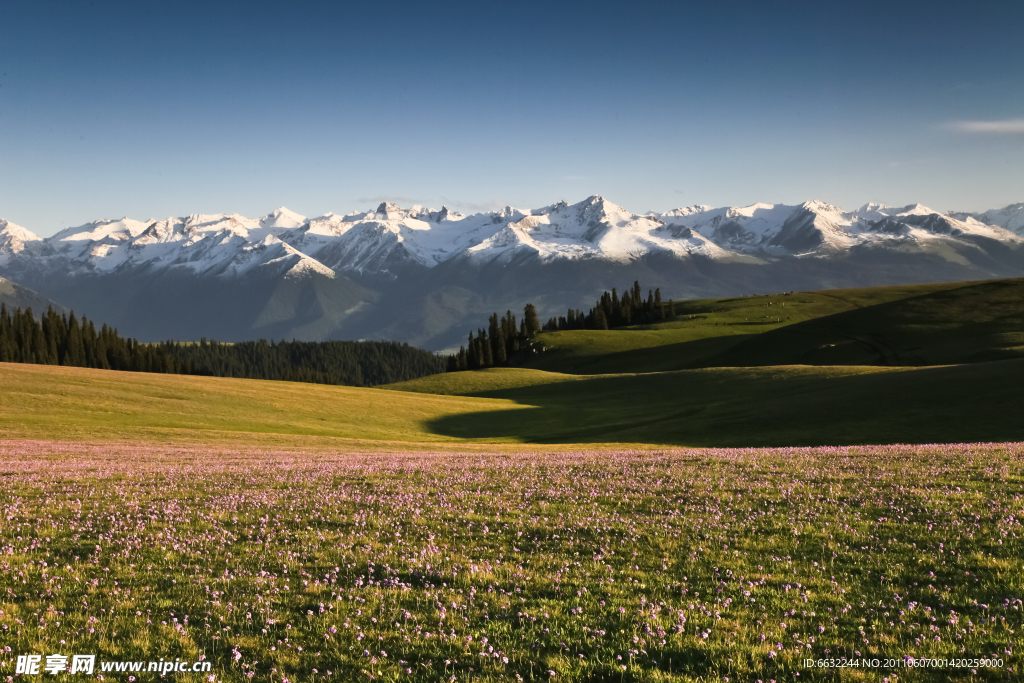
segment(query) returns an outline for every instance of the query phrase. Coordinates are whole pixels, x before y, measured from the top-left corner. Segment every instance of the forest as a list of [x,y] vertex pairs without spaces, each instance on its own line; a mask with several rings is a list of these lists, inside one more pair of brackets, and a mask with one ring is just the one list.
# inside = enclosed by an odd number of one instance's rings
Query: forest
[[469,333],[468,344],[447,359],[447,371],[471,370],[519,363],[528,352],[534,351],[532,339],[537,332],[584,329],[591,330],[605,330],[622,327],[655,323],[675,315],[675,303],[662,301],[660,289],[649,290],[645,300],[639,281],[634,281],[633,286],[624,291],[621,298],[615,288],[604,292],[587,314],[578,309],[568,309],[565,316],[551,317],[544,325],[540,324],[536,308],[532,303],[524,307],[524,319],[517,325],[515,316],[509,311],[499,319],[497,312],[490,317],[488,327]]
[[486,327],[469,333],[467,345],[447,357],[397,342],[375,341],[334,341],[318,342],[261,340],[227,344],[203,339],[193,344],[171,341],[147,344],[120,335],[117,330],[103,323],[97,331],[94,321],[49,310],[38,318],[30,308],[10,311],[0,303],[0,362],[32,363],[128,371],[294,381],[355,386],[375,386],[449,371],[470,370],[521,363],[527,354],[535,350],[533,339],[538,332],[581,329],[603,330],[658,322],[674,315],[674,302],[662,302],[660,290],[649,290],[645,299],[638,281],[620,295],[616,289],[604,293],[588,312],[570,308],[564,316],[552,317],[542,326],[535,305],[526,304],[521,322],[509,309],[503,317],[492,313]]
[[73,314],[59,314],[50,309],[38,319],[30,309],[9,311],[0,303],[0,362],[32,363],[127,371],[293,381],[354,386],[371,386],[408,380],[445,371],[447,361],[445,357],[401,343],[376,341],[278,342],[263,340],[229,344],[203,339],[197,343],[166,342],[146,344],[120,336],[117,330],[104,324],[97,330],[94,322],[83,316],[80,320]]

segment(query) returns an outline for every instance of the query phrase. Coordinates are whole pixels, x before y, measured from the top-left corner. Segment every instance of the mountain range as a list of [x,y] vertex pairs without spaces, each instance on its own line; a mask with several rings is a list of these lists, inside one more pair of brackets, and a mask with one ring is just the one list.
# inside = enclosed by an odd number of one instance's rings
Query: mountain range
[[336,339],[395,339],[434,349],[455,347],[493,311],[519,310],[526,301],[535,303],[543,316],[563,313],[566,306],[589,308],[602,290],[639,280],[645,289],[659,287],[665,300],[783,291],[994,278],[1024,275],[1024,202],[982,213],[938,212],[920,205],[894,207],[871,203],[851,212],[817,200],[795,205],[760,203],[745,207],[692,206],[661,213],[635,214],[597,195],[574,204],[562,202],[531,211],[511,208],[465,216],[449,209],[406,208],[384,201],[373,211],[308,218],[282,208],[255,220],[235,214],[194,215],[156,220],[99,220],[45,237],[0,219],[0,276],[143,341],[210,338],[227,341],[259,338]]

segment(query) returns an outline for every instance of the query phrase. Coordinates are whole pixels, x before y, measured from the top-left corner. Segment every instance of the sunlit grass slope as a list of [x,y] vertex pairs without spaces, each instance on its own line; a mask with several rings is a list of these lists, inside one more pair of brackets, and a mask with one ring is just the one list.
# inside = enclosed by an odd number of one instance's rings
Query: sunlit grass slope
[[483,370],[437,374],[377,387],[382,389],[429,394],[464,396],[482,396],[490,392],[566,382],[575,382],[587,380],[588,376],[543,371],[524,368],[488,368]]
[[534,443],[538,444],[607,443],[738,446],[1024,440],[1024,423],[1014,418],[1011,406],[1024,405],[1024,360],[936,368],[820,367],[725,368],[660,373],[575,377],[514,368],[470,374],[465,396],[415,392],[439,390],[428,378],[397,386],[408,391],[340,387],[266,381],[142,374],[0,363],[0,438],[91,439],[330,446],[336,439],[357,440],[363,448],[392,448],[407,444]]
[[137,373],[0,363],[0,437],[179,440],[201,441],[212,443],[241,436],[255,442],[305,443],[309,436],[388,441],[452,441],[458,438],[430,432],[426,424],[448,415],[497,409],[513,412],[519,408],[511,401],[382,392],[371,389],[286,382]]
[[675,318],[659,324],[605,331],[577,330],[541,333],[537,338],[548,350],[543,356],[529,363],[530,367],[549,371],[591,374],[676,370],[707,365],[715,356],[756,335],[798,323],[861,308],[961,287],[973,283],[942,283],[936,284],[834,290],[677,302]]

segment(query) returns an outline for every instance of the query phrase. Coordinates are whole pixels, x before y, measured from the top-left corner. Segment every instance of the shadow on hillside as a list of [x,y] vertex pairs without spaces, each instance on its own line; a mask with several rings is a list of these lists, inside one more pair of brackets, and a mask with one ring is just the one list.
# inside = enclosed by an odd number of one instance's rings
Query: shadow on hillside
[[713,359],[714,365],[742,367],[799,363],[816,365],[849,364],[900,366],[920,366],[1003,360],[1024,357],[1024,278],[983,282],[860,308],[797,323],[763,333],[729,349]]
[[467,439],[510,438],[529,443],[643,443],[692,446],[776,446],[1016,441],[1024,440],[1024,422],[1016,418],[1013,406],[1024,405],[1024,359],[966,365],[893,370],[858,367],[814,367],[720,368],[640,375],[602,376],[571,382],[485,392],[476,396],[511,400],[532,408],[450,415],[428,422],[427,428],[436,434]]
[[579,361],[567,371],[580,374],[594,374],[662,372],[700,367],[702,363],[752,337],[753,335],[742,334],[703,338],[648,348],[634,349],[593,357]]

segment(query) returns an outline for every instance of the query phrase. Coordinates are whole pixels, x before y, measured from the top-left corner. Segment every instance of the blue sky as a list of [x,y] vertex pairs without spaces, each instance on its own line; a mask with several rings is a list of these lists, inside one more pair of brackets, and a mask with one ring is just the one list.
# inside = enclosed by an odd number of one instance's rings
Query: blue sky
[[0,216],[44,235],[95,219],[233,212],[258,217],[282,205],[309,216],[369,209],[384,199],[471,211],[509,205],[530,208],[598,193],[638,213],[694,204],[745,205],[756,201],[793,203],[817,198],[852,209],[870,200],[896,204],[920,202],[940,210],[984,210],[1024,199],[1024,3],[768,3],[600,2],[120,3],[94,2],[0,2]]

